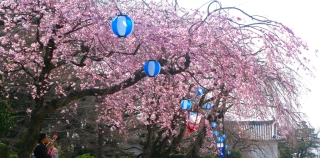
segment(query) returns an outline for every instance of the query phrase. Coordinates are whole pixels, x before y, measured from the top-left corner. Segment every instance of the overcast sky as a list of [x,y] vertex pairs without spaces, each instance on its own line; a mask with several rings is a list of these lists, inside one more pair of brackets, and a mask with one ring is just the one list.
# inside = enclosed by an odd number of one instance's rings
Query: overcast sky
[[[228,7],[235,6],[243,10],[251,15],[260,15],[268,18],[271,20],[277,21],[282,23],[291,29],[292,29],[296,36],[300,37],[306,42],[307,42],[311,52],[303,52],[311,55],[313,50],[320,50],[320,9],[317,8],[320,6],[320,0],[307,0],[303,1],[299,0],[220,0],[223,7]],[[320,58],[315,58],[315,56],[309,56],[312,60],[312,64],[317,69],[314,74],[316,78],[306,77],[304,81],[307,86],[311,89],[311,92],[304,96],[302,101],[303,105],[301,111],[306,113],[308,116],[307,121],[309,121],[313,127],[317,129],[320,128],[320,68]],[[193,8],[197,8],[211,0],[178,0],[179,4],[184,7]]]

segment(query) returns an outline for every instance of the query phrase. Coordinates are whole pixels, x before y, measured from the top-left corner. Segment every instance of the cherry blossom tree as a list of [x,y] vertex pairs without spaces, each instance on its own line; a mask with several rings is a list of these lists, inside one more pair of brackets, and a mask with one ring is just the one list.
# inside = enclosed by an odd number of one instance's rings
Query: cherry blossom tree
[[[252,16],[238,8],[228,7],[221,7],[211,11],[209,6],[206,14],[195,10],[195,21],[188,28],[191,65],[186,71],[173,77],[169,77],[153,79],[146,79],[148,84],[137,84],[127,89],[131,92],[124,95],[110,96],[106,98],[106,107],[112,108],[107,105],[129,105],[125,110],[138,111],[146,117],[142,120],[148,127],[153,124],[168,131],[166,136],[160,135],[160,140],[166,140],[172,134],[179,137],[181,131],[170,128],[176,124],[170,121],[177,112],[182,118],[185,113],[178,112],[179,103],[183,97],[192,97],[196,87],[203,87],[211,94],[196,103],[199,108],[208,102],[212,102],[214,106],[206,118],[199,127],[198,133],[188,151],[188,157],[195,157],[202,146],[205,135],[212,136],[210,122],[216,119],[213,112],[220,110],[224,116],[227,112],[231,112],[230,119],[250,119],[267,120],[276,117],[280,128],[285,129],[298,122],[302,117],[297,113],[300,106],[299,95],[303,86],[299,80],[298,68],[302,68],[307,74],[311,71],[307,68],[308,60],[304,57],[303,50],[308,50],[307,46],[287,27],[280,23],[257,16]],[[104,115],[100,118],[116,122],[113,130],[117,128],[125,128],[119,119],[110,119]],[[234,17],[228,11],[238,11],[241,15]],[[128,112],[119,107],[111,107],[119,109],[118,113]],[[170,81],[172,85],[167,87],[169,83],[164,84],[160,81]],[[186,88],[193,84],[192,90]],[[154,89],[149,85],[157,85]],[[184,84],[180,86],[176,81]],[[212,141],[211,147],[216,142]],[[153,136],[151,140],[157,140]],[[145,146],[151,148],[150,144]]]
[[[141,121],[149,128],[156,127],[160,130],[165,130],[163,135],[171,135],[174,140],[182,131],[178,132],[172,125],[179,125],[173,118],[184,118],[186,114],[179,109],[179,103],[183,97],[189,98],[193,95],[193,90],[197,87],[204,87],[207,95],[199,99],[198,108],[207,102],[212,102],[214,106],[211,111],[219,109],[226,113],[227,109],[232,109],[235,114],[247,114],[264,117],[273,112],[284,127],[296,119],[296,112],[300,106],[298,98],[301,86],[296,72],[297,68],[310,72],[307,66],[308,60],[303,53],[308,48],[289,28],[278,22],[272,21],[259,16],[252,16],[237,8],[220,7],[213,9],[214,1],[208,5],[208,11],[190,10],[179,7],[177,1],[137,1],[125,0],[120,2],[110,1],[79,0],[75,1],[59,0],[48,0],[38,1],[24,0],[18,1],[9,0],[1,2],[1,19],[3,23],[1,31],[0,53],[2,81],[9,83],[3,87],[7,91],[16,91],[29,94],[33,99],[33,103],[27,110],[31,117],[26,133],[27,137],[23,138],[19,157],[24,158],[30,156],[40,131],[40,127],[45,117],[57,109],[71,104],[78,99],[88,96],[99,96],[105,100],[96,107],[104,114],[99,116],[98,121],[112,124],[111,130],[117,129],[121,132],[126,132],[126,127],[133,125],[129,121],[122,118],[124,113],[131,114],[138,111],[141,116]],[[131,16],[135,23],[135,29],[133,34],[126,38],[118,38],[111,32],[110,25],[111,19],[121,12]],[[198,135],[189,155],[195,155],[202,145],[205,134],[210,132],[209,124],[214,118],[211,113],[207,113],[199,127]],[[141,66],[149,59],[157,59],[162,66],[161,74],[155,78],[147,78]],[[227,10],[237,10],[243,16],[233,16]],[[199,111],[195,105],[192,110]],[[175,141],[168,140],[169,145]],[[274,110],[267,110],[270,106]]]

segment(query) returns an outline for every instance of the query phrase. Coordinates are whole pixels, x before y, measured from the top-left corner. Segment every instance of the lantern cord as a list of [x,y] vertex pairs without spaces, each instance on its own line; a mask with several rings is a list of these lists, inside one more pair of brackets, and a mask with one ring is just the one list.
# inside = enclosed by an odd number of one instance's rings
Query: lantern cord
[[119,11],[120,15],[124,15],[123,14],[115,1],[117,0],[112,0],[114,3],[117,10]]

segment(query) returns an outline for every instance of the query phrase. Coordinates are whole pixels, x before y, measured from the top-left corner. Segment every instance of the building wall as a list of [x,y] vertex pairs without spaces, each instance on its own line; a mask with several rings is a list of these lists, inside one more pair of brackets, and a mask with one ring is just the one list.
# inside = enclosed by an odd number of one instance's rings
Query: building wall
[[246,158],[278,158],[278,142],[276,141],[258,141],[260,142],[256,142],[255,145],[252,146],[248,149],[244,151],[242,151],[243,156]]
[[244,158],[278,158],[278,141],[281,140],[281,137],[277,135],[277,127],[275,121],[276,120],[271,120],[267,121],[246,121],[240,122],[240,126],[242,131],[244,131],[244,132],[247,137],[245,142],[241,148],[246,147],[243,149],[241,149],[241,151],[244,156]]

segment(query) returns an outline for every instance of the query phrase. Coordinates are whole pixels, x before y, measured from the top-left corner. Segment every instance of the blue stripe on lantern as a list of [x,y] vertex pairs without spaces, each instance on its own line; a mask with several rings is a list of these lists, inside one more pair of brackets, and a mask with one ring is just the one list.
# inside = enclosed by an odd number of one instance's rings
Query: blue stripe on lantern
[[132,32],[134,28],[134,24],[131,18],[127,16],[126,17],[126,22],[128,29],[126,29],[126,34],[125,32],[126,36],[127,36],[132,33]]
[[116,25],[117,29],[116,29],[118,32],[118,36],[125,36],[126,34],[125,35],[127,28],[126,21],[126,17],[122,16],[120,16],[117,18]]
[[209,110],[210,108],[211,110],[212,104],[208,103],[207,103],[205,104],[205,108]]
[[134,28],[134,24],[132,19],[129,16],[125,15],[118,15],[117,17],[112,20],[111,24],[111,28],[114,34],[115,34],[119,37],[126,37],[130,34],[131,34]]
[[118,36],[119,38],[120,35],[118,31],[117,25],[118,17],[116,17],[116,18],[112,20],[111,24],[111,28],[114,34]]
[[196,91],[197,95],[201,95],[204,94],[204,89],[200,87],[199,89],[198,87]]
[[223,142],[225,140],[223,138],[219,137],[217,137],[217,141],[219,142]]
[[219,135],[219,132],[217,131],[215,131],[213,132],[214,136],[215,136]]
[[144,71],[147,76],[152,77],[153,77],[157,76],[160,72],[161,71],[161,67],[160,63],[154,60],[151,60],[147,61],[144,65]]
[[216,122],[212,122],[211,124],[214,129],[217,125],[217,123]]
[[223,138],[225,139],[227,137],[226,134],[223,134],[222,137]]
[[182,100],[180,105],[182,109],[189,110],[191,108],[192,104],[190,100]]

